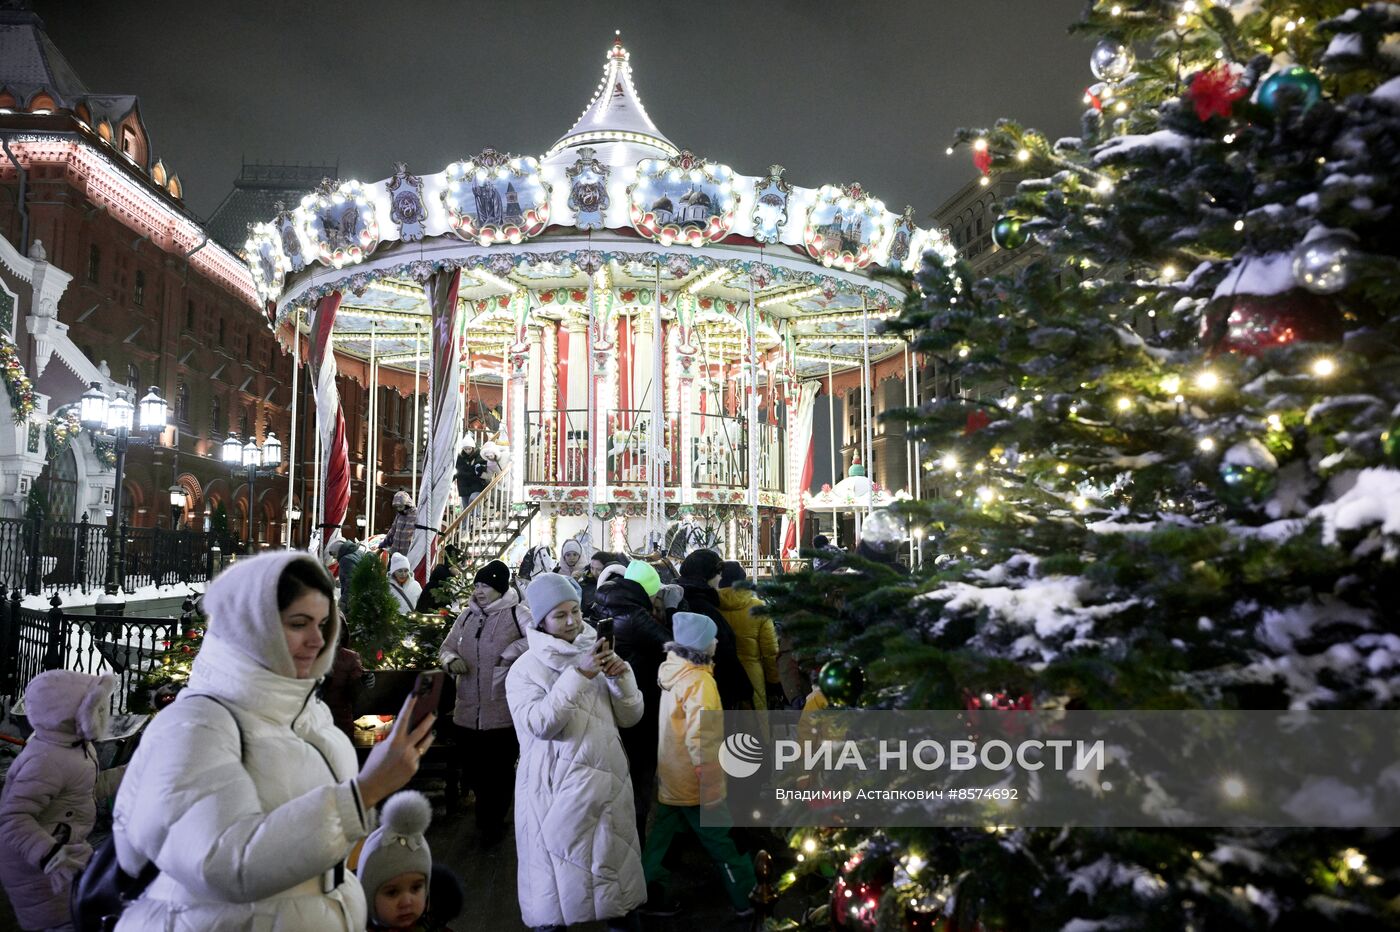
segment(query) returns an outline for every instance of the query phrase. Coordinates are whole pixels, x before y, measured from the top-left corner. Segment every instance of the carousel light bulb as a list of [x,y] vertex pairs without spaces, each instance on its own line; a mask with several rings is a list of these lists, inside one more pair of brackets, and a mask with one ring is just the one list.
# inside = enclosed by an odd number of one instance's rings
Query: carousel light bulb
[[1203,452],[1207,452],[1208,453],[1214,451],[1216,447],[1216,443],[1214,439],[1208,436],[1200,439],[1198,443],[1198,448]]
[[1323,378],[1333,375],[1336,371],[1336,364],[1334,360],[1329,357],[1320,357],[1313,361],[1310,368],[1314,375]]

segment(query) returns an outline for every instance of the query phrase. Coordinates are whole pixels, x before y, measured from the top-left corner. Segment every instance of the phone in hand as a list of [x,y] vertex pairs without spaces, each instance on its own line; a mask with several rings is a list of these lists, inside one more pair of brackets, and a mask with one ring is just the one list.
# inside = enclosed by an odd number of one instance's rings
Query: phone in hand
[[409,724],[410,730],[416,729],[423,720],[438,709],[445,676],[441,671],[426,671],[418,674],[411,694],[417,698]]
[[614,634],[614,622],[612,618],[604,618],[596,621],[595,628],[599,642],[606,640],[611,648],[615,649]]

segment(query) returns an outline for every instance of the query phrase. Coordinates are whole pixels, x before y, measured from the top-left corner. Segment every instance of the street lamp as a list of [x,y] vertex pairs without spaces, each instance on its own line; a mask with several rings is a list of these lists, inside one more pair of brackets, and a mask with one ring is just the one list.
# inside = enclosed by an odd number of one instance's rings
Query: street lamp
[[[109,399],[97,381],[80,398],[80,419],[83,426],[93,433],[103,431],[114,435],[115,487],[113,503],[113,527],[108,539],[108,571],[104,591],[107,596],[116,597],[124,582],[117,546],[122,532],[122,514],[125,458],[129,443],[152,444],[156,435],[164,431],[168,423],[168,408],[158,389],[152,386],[139,402],[139,418],[125,391],[118,390],[114,398]],[[143,437],[131,438],[134,420]]]
[[187,495],[182,485],[174,483],[169,490],[169,496],[172,520],[172,530],[178,532],[187,502]]
[[279,468],[281,459],[281,443],[273,432],[269,431],[261,448],[251,436],[246,442],[241,442],[235,433],[230,433],[224,442],[222,448],[222,460],[233,470],[241,469],[245,470],[248,489],[248,504],[245,527],[247,554],[254,554],[254,539],[252,521],[255,499],[254,490],[257,475],[271,475]]

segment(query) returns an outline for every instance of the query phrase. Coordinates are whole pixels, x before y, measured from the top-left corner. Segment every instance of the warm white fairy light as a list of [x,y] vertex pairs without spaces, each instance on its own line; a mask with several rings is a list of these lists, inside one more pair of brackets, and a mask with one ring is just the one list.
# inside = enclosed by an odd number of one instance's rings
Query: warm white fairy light
[[1031,156],[1031,154],[1029,150],[1025,148],[1021,148],[1017,153],[1017,160],[1021,162],[1025,162],[1029,160]]
[[1237,776],[1230,776],[1223,779],[1221,786],[1222,791],[1228,799],[1235,800],[1243,799],[1247,792],[1247,788],[1243,780]]
[[954,149],[952,146],[948,146],[945,150],[945,155],[950,156],[954,154]]
[[1266,418],[1266,422],[1269,428],[1274,431],[1283,431],[1283,422],[1278,414],[1271,414]]
[[1178,375],[1173,374],[1164,377],[1161,381],[1162,390],[1167,394],[1174,395],[1179,392],[1181,380]]
[[697,294],[707,287],[717,283],[732,274],[732,270],[728,266],[718,265],[686,286],[686,290],[691,294]]
[[1125,396],[1120,396],[1116,401],[1116,406],[1119,411],[1128,411],[1132,406],[1132,400]]
[[1215,390],[1220,386],[1221,382],[1219,375],[1211,369],[1206,369],[1196,375],[1195,380],[1196,387],[1204,391],[1210,392]]
[[974,143],[974,149],[979,152],[987,150],[987,143],[985,139],[979,138]]
[[1310,368],[1314,375],[1323,378],[1329,377],[1335,373],[1337,368],[1335,361],[1329,357],[1319,357],[1313,361]]
[[989,177],[984,175],[980,178],[979,183],[981,186],[985,186],[989,185],[990,181]]
[[1245,225],[1243,219],[1234,221],[1233,227],[1234,231],[1239,232],[1243,231]]
[[960,346],[958,350],[958,354],[959,358],[966,358],[970,352],[970,348],[966,346]]
[[944,471],[951,472],[957,470],[958,466],[958,460],[953,454],[949,453],[944,455],[940,460],[940,464]]
[[1058,463],[1055,468],[1057,474],[1063,476],[1068,472],[1068,465],[1064,463]]
[[1160,274],[1161,278],[1166,281],[1171,281],[1177,276],[1177,268],[1172,264],[1168,263],[1162,267]]
[[786,292],[761,299],[756,302],[757,308],[764,308],[784,302],[793,302],[820,294],[823,290],[821,286],[810,286]]
[[1114,186],[1111,180],[1107,178],[1101,178],[1095,186],[1096,193],[1105,194],[1112,192]]
[[993,500],[995,493],[993,489],[988,486],[982,486],[977,489],[976,494],[979,500],[984,503],[989,503]]
[[1367,860],[1366,856],[1354,848],[1348,848],[1342,854],[1341,859],[1343,863],[1349,870],[1360,873],[1366,871],[1367,867]]
[[1089,502],[1083,495],[1077,496],[1072,500],[1072,507],[1077,511],[1083,511],[1087,509]]
[[1216,447],[1216,443],[1214,439],[1210,437],[1202,437],[1198,443],[1198,448],[1203,452],[1210,452],[1214,451]]

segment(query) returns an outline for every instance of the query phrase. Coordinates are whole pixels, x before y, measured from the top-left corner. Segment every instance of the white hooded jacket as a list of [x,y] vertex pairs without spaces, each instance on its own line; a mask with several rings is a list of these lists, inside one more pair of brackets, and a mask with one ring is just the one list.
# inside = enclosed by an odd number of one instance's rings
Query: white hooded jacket
[[126,773],[113,816],[119,864],[133,876],[153,859],[162,873],[123,915],[117,930],[308,932],[357,932],[366,926],[366,906],[360,886],[348,871],[337,871],[353,845],[372,828],[356,787],[357,759],[348,738],[335,727],[327,707],[313,695],[317,680],[329,670],[338,633],[338,618],[333,610],[325,634],[326,644],[307,679],[296,678],[275,601],[278,578],[291,560],[311,558],[294,552],[273,552],[235,564],[211,584],[203,602],[210,623],[186,690],[152,721]]
[[46,929],[70,922],[68,895],[55,892],[41,867],[66,839],[68,844],[83,844],[92,830],[96,815],[95,795],[102,795],[101,777],[113,771],[99,773],[93,742],[104,736],[109,718],[110,701],[118,682],[112,675],[95,676],[67,670],[41,672],[25,689],[25,710],[34,732],[9,769],[0,798],[0,881],[23,929]]
[[520,745],[515,794],[515,822],[518,857],[518,896],[525,926],[566,925],[623,916],[646,900],[646,894],[627,759],[617,729],[633,725],[642,717],[643,701],[630,667],[620,676],[587,678],[575,668],[596,643],[596,631],[587,625],[572,644],[531,627],[527,632],[529,650],[511,666],[506,683],[507,698]]

